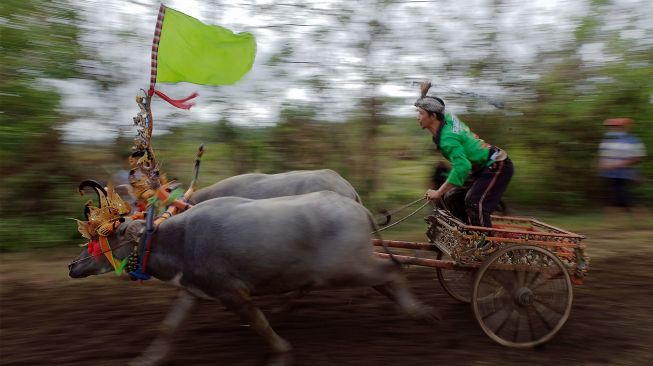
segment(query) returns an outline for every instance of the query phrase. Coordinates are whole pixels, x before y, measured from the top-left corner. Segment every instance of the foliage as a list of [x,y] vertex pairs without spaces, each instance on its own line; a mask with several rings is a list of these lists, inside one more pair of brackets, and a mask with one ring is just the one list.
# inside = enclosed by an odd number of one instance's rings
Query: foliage
[[76,40],[78,35],[76,23],[77,17],[69,4],[63,2],[31,0],[26,1],[8,0],[0,4],[0,16],[4,20],[0,25],[0,105],[2,109],[0,116],[0,137],[3,142],[0,148],[0,157],[3,162],[2,173],[7,175],[32,158],[27,152],[34,152],[37,156],[41,145],[53,143],[51,136],[55,126],[64,120],[58,109],[60,99],[59,95],[39,82],[43,78],[64,78],[76,76],[76,62],[81,56],[81,50]]
[[[265,63],[272,75],[289,75],[300,66],[306,73],[301,85],[321,96],[318,103],[297,102],[282,104],[276,125],[263,128],[239,127],[226,114],[213,123],[189,123],[171,128],[168,134],[154,136],[154,147],[164,172],[183,183],[190,182],[195,152],[200,143],[206,144],[199,181],[200,188],[232,175],[255,171],[272,173],[296,169],[334,169],[353,183],[371,210],[397,207],[420,197],[429,183],[429,174],[441,156],[434,152],[429,133],[419,130],[414,118],[395,118],[388,107],[407,102],[402,98],[391,99],[379,93],[382,85],[407,78],[407,73],[394,75],[395,69],[416,51],[404,38],[395,38],[392,19],[380,21],[394,2],[380,1],[363,17],[346,2],[329,14],[342,29],[331,29],[326,23],[307,36],[318,48],[332,38],[342,38],[342,59],[347,60],[347,74],[333,74],[341,71],[335,57],[322,57],[330,63],[321,64],[301,52],[302,37],[285,39]],[[633,132],[641,138],[653,156],[653,61],[653,46],[625,38],[616,30],[612,30],[604,24],[610,1],[592,0],[588,12],[578,20],[573,40],[557,51],[541,52],[530,66],[520,66],[497,46],[503,31],[492,23],[481,23],[483,38],[471,40],[464,50],[484,50],[467,57],[448,52],[440,41],[433,47],[415,47],[429,57],[444,57],[442,68],[434,72],[446,79],[465,76],[474,83],[489,79],[498,80],[511,96],[506,110],[491,109],[468,92],[459,97],[442,92],[449,106],[468,108],[458,116],[487,141],[507,150],[517,169],[505,198],[513,209],[538,215],[548,213],[590,211],[580,217],[593,217],[603,204],[601,183],[597,175],[597,149],[603,133],[602,120],[622,116],[634,118]],[[80,218],[85,198],[74,193],[80,179],[109,180],[114,172],[126,169],[132,136],[123,135],[101,144],[64,144],[59,128],[70,118],[61,109],[61,96],[48,86],[47,80],[84,76],[96,79],[103,88],[117,87],[125,83],[110,60],[97,60],[100,64],[107,63],[110,75],[81,75],[78,61],[90,58],[79,43],[79,18],[72,4],[63,0],[8,0],[0,3],[0,173],[3,177],[0,193],[0,251],[82,242],[70,217]],[[366,89],[349,94],[355,102],[344,118],[330,111],[338,100],[326,94],[337,83],[347,84],[353,80],[362,81]],[[642,204],[653,208],[653,165],[651,157],[639,166],[644,180],[637,189]],[[597,61],[583,55],[584,45],[602,44],[604,57]],[[417,34],[440,40],[437,28],[427,23]],[[414,71],[418,74],[433,74],[436,64]],[[357,37],[340,37],[338,32],[354,29]],[[413,231],[422,222],[415,218],[408,231]],[[520,79],[511,74],[530,74],[536,77]],[[291,25],[279,25],[283,31],[292,31]],[[119,34],[131,38],[130,29]],[[582,219],[573,225],[582,225],[590,219]]]
[[0,101],[0,142],[0,173],[4,177],[0,194],[2,227],[0,233],[3,244],[7,242],[29,244],[51,242],[62,233],[60,225],[52,225],[55,217],[72,216],[70,200],[61,200],[74,185],[75,168],[68,165],[71,159],[62,148],[62,142],[57,127],[66,120],[59,110],[60,96],[43,82],[48,78],[69,78],[77,75],[77,60],[83,56],[78,41],[77,15],[71,5],[64,1],[20,0],[7,0],[0,3]]

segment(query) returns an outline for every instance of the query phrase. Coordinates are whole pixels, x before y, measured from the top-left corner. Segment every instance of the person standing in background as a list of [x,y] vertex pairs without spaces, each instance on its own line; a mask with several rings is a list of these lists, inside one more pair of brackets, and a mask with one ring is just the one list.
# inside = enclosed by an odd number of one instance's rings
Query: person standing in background
[[607,129],[599,146],[599,175],[607,181],[608,195],[608,207],[606,211],[606,220],[614,223],[614,214],[624,213],[628,214],[634,211],[634,199],[632,191],[634,183],[640,178],[636,165],[647,157],[645,146],[639,138],[629,132],[634,120],[628,118],[612,118],[603,122]]

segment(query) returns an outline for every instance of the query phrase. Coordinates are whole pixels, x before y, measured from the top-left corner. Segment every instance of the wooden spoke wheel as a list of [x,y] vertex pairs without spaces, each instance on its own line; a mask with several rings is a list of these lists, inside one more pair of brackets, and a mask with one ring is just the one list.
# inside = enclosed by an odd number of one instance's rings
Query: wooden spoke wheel
[[[465,303],[470,303],[471,301],[472,290],[474,275],[474,271],[470,270],[455,270],[439,268],[436,268],[437,276],[440,283],[445,292],[458,301]],[[447,254],[441,251],[438,251],[437,258],[439,260],[451,260],[452,258]]]
[[540,345],[550,340],[562,327],[569,316],[573,298],[572,285],[568,272],[559,258],[549,251],[539,247],[527,245],[516,245],[500,249],[484,262],[476,275],[471,298],[474,314],[482,329],[491,339],[504,346],[525,348]]

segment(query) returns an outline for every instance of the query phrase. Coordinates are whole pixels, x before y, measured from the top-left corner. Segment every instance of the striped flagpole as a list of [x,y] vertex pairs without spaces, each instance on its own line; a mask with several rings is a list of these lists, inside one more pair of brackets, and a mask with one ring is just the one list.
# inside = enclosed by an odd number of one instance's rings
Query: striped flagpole
[[165,15],[166,7],[162,2],[159,11],[152,44],[151,63],[151,71],[150,86],[147,94],[150,99],[155,94],[163,99],[170,104],[178,108],[189,110],[195,103],[188,102],[199,95],[195,92],[188,97],[180,99],[174,99],[155,89],[157,77],[158,55],[159,47],[164,19]]
[[151,61],[151,72],[150,87],[148,91],[148,96],[152,96],[155,92],[155,88],[157,73],[158,52],[163,22],[165,14],[166,6],[162,3],[161,3],[156,24],[152,46]]
[[178,108],[188,110],[195,104],[188,102],[199,95],[195,92],[188,97],[180,99],[174,99],[155,89],[157,77],[158,53],[162,30],[166,10],[166,6],[162,3],[160,7],[154,34],[151,57],[151,71],[150,86],[147,94],[150,99],[155,94],[163,99],[170,104]]

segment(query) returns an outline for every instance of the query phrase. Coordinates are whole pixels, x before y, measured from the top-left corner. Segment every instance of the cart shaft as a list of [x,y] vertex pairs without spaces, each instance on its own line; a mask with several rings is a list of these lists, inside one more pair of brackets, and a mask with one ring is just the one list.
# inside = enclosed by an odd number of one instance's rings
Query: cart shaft
[[[455,266],[455,262],[451,261],[441,260],[422,258],[400,255],[393,254],[393,257],[397,259],[400,263],[408,265],[416,265],[434,268],[438,268],[454,270],[455,269],[463,270],[466,268],[460,268]],[[376,255],[382,258],[390,259],[390,255],[386,253],[378,253],[377,251]]]
[[409,249],[423,250],[432,251],[439,251],[438,247],[435,244],[423,242],[411,242],[407,241],[387,240],[373,239],[372,241],[374,246],[381,246],[385,244],[387,247],[391,247]]

